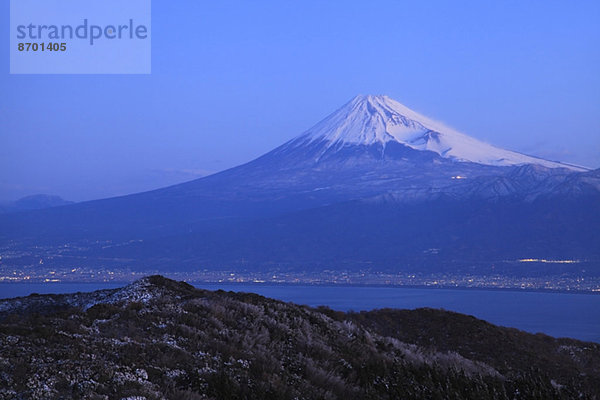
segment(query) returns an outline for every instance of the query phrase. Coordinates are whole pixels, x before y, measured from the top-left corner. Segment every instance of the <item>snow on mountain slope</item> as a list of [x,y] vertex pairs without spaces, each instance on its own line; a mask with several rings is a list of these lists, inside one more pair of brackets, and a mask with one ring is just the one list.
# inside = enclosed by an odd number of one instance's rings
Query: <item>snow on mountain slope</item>
[[293,141],[294,145],[299,146],[323,140],[327,142],[326,150],[331,147],[340,148],[349,145],[369,145],[380,144],[384,146],[389,142],[394,141],[418,150],[430,150],[445,158],[497,166],[504,166],[528,164],[537,164],[552,168],[566,168],[579,171],[586,171],[586,168],[539,158],[499,148],[476,139],[447,127],[440,123],[419,114],[387,96],[359,95]]

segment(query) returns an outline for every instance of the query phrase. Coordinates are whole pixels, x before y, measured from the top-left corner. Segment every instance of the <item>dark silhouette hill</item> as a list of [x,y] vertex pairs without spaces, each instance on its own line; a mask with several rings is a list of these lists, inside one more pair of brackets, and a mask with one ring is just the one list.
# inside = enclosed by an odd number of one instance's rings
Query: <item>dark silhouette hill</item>
[[241,399],[382,399],[399,398],[422,399],[597,399],[600,393],[600,345],[568,339],[558,339],[495,326],[472,317],[440,310],[382,310],[359,313],[343,313],[324,308],[315,309],[265,298],[254,294],[202,290],[158,276],[150,276],[120,289],[65,295],[37,295],[0,301],[0,394],[7,399],[16,398],[130,398],[141,395],[147,399]]

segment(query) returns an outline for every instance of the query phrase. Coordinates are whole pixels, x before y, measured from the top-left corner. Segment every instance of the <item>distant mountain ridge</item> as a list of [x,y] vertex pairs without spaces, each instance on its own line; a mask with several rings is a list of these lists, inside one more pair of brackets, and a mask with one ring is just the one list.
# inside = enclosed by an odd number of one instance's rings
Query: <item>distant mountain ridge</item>
[[75,202],[65,200],[59,196],[43,194],[36,194],[21,198],[15,201],[2,204],[0,204],[0,213],[33,210],[41,209],[72,204]]

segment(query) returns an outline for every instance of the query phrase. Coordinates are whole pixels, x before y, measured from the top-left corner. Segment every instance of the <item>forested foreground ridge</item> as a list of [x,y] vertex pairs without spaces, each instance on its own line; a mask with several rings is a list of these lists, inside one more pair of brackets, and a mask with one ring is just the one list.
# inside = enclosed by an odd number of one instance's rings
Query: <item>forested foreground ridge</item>
[[203,290],[159,276],[150,276],[120,289],[65,295],[37,295],[0,301],[0,399],[372,399],[600,399],[600,345],[568,339],[557,339],[541,334],[533,335],[509,328],[498,327],[473,317],[441,310],[381,310],[357,313],[345,313],[323,308],[316,309],[270,299],[254,294]]

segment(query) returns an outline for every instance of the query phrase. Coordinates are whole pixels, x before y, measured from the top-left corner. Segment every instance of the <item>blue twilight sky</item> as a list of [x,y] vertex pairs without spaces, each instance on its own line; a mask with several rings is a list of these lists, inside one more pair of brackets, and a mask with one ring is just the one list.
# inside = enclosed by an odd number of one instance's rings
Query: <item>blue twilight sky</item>
[[71,200],[83,200],[131,193],[188,180],[251,160],[304,131],[357,94],[387,94],[415,110],[480,139],[512,150],[600,168],[600,1],[366,1],[243,1],[153,0],[152,5],[152,75],[9,75],[9,1],[1,1],[0,87],[0,200],[10,200],[34,193],[56,194]]

